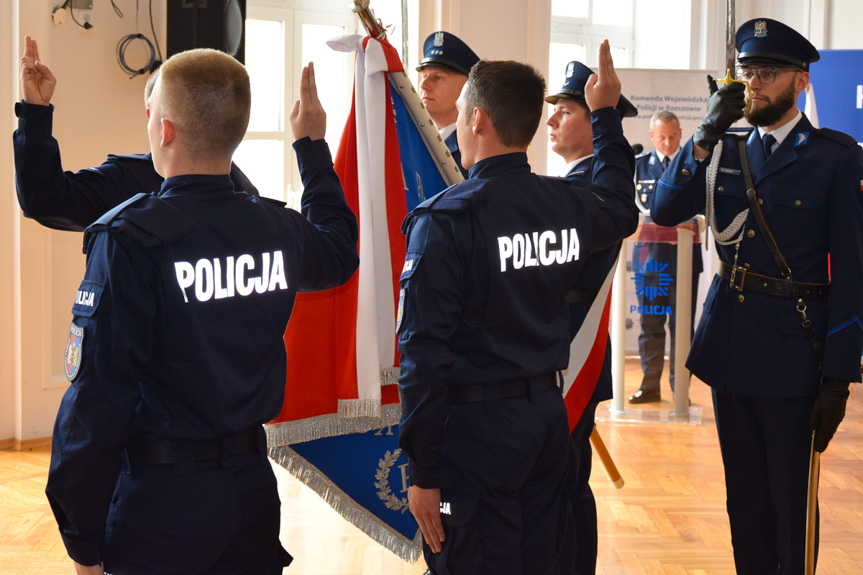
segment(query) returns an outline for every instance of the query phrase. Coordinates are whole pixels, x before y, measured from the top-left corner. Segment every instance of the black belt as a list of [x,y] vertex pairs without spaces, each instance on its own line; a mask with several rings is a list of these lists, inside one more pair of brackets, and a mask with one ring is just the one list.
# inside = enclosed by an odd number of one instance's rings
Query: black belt
[[125,449],[131,464],[146,465],[168,465],[176,463],[176,456],[180,450],[175,450],[175,444],[179,446],[184,443],[191,444],[191,452],[195,462],[211,461],[221,459],[225,451],[229,450],[231,455],[241,455],[261,450],[265,447],[263,439],[262,428],[256,426],[243,431],[235,435],[207,440],[190,441],[186,442],[181,440],[154,440],[141,436],[131,437]]
[[738,291],[749,290],[797,300],[815,300],[828,299],[830,284],[821,284],[805,283],[762,275],[742,267],[734,267],[721,260],[718,272],[720,277],[729,281],[729,286]]
[[517,380],[496,384],[457,385],[448,387],[448,398],[450,404],[480,402],[486,399],[487,389],[498,388],[500,399],[509,399],[527,395],[533,383],[535,391],[544,391],[557,386],[557,373],[549,373],[527,379]]
[[592,303],[598,294],[598,290],[592,290],[576,288],[568,290],[566,297],[568,303]]

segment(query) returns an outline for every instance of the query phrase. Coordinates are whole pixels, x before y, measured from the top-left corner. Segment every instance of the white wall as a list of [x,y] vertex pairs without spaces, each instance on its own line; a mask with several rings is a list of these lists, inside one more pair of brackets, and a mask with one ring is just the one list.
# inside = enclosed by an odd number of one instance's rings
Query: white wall
[[[109,0],[95,0],[93,14],[94,30],[84,35],[71,22],[56,28],[50,22],[50,12],[59,0],[0,0],[0,127],[0,177],[0,308],[0,446],[8,439],[30,440],[49,436],[61,394],[66,387],[62,362],[73,296],[84,271],[80,234],[50,231],[21,217],[15,198],[9,135],[16,125],[12,105],[17,98],[17,64],[25,33],[40,41],[41,55],[58,77],[54,132],[60,143],[66,169],[78,169],[100,164],[108,153],[131,153],[147,151],[142,95],[145,79],[128,80],[115,61],[116,43],[125,35],[136,31],[132,0],[118,3],[126,13],[122,21],[114,13]],[[547,68],[550,0],[420,0],[420,38],[437,29],[451,30],[471,45],[482,58],[528,60],[541,70]],[[855,0],[738,0],[737,24],[754,17],[771,15],[800,30],[809,29],[817,48],[863,49],[857,26],[863,19],[863,4]],[[690,68],[719,69],[724,57],[724,0],[687,0],[692,15],[689,32],[696,41],[690,53]],[[542,126],[531,150],[531,163],[540,169],[545,165],[545,130]],[[164,52],[164,0],[154,3],[154,14]],[[145,1],[138,24],[149,37]],[[669,41],[669,51],[677,45]]]

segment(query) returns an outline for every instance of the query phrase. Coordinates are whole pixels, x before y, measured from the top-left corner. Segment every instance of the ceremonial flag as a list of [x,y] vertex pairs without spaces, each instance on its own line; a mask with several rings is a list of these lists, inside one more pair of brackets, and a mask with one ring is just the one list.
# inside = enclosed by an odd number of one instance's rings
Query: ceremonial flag
[[352,108],[334,162],[348,203],[358,217],[360,266],[351,281],[335,290],[298,295],[285,339],[289,359],[285,399],[279,418],[267,426],[270,456],[322,496],[334,508],[363,531],[405,559],[416,560],[421,551],[418,526],[407,509],[407,462],[398,446],[398,358],[395,329],[400,275],[405,255],[405,240],[400,225],[409,210],[462,177],[415,93],[396,51],[386,40],[353,35],[327,42],[335,50],[357,52]]
[[608,340],[608,335],[612,286],[613,279],[617,265],[616,260],[593,301],[582,325],[570,345],[570,358],[568,366],[563,375],[564,379],[563,393],[569,422],[570,432],[574,429],[593,393],[603,366]]

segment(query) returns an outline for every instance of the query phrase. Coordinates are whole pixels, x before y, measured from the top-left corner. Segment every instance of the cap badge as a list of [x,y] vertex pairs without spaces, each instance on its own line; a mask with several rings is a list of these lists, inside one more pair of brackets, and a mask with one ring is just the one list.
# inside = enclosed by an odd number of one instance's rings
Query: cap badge
[[567,66],[566,73],[566,78],[568,79],[572,77],[574,73],[574,62],[570,62]]
[[444,32],[440,31],[439,31],[435,33],[433,44],[435,47],[439,47],[443,46],[445,35],[444,37]]
[[756,21],[754,25],[755,33],[754,32],[755,37],[767,37],[767,24],[765,20]]

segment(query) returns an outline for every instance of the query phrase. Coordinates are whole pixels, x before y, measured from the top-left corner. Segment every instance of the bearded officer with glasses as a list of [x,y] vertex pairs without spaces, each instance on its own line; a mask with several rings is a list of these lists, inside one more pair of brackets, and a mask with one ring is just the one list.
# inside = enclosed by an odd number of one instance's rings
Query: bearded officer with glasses
[[[738,80],[718,89],[711,78],[708,112],[698,129],[659,181],[652,216],[659,225],[674,225],[706,210],[720,260],[719,273],[714,277],[686,366],[712,388],[717,427],[726,477],[727,503],[736,566],[738,574],[804,573],[808,471],[810,451],[824,452],[843,418],[851,381],[860,382],[860,358],[863,347],[863,298],[858,294],[863,275],[863,151],[850,136],[830,129],[816,129],[795,106],[798,95],[809,85],[809,64],[819,60],[819,53],[805,37],[778,21],[762,18],[746,22],[737,30]],[[751,102],[745,118],[756,128],[743,135],[725,133],[744,113],[747,88]]]

